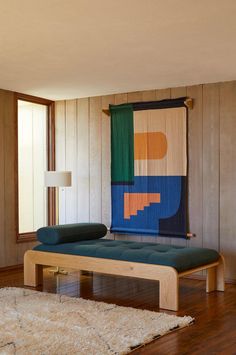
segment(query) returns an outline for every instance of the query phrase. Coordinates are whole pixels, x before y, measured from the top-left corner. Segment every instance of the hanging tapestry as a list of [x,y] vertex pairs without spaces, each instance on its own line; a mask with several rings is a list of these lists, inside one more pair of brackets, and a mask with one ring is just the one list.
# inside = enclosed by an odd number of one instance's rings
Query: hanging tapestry
[[110,105],[111,119],[111,165],[112,219],[111,231],[115,233],[157,235],[163,235],[175,237],[186,237],[188,232],[187,227],[187,113],[183,101],[173,100],[164,100],[158,108],[158,102],[148,103],[116,105]]

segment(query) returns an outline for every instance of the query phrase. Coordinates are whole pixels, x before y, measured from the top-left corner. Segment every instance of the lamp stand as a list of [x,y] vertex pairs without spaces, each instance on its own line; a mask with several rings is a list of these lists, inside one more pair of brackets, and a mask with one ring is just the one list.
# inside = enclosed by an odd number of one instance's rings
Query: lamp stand
[[[60,224],[59,223],[59,187],[55,187],[56,203],[56,225]],[[51,273],[53,273],[54,277],[56,275],[62,274],[63,275],[68,275],[68,272],[62,269],[61,270],[59,266],[57,267],[55,268],[57,269],[52,269],[48,271]]]

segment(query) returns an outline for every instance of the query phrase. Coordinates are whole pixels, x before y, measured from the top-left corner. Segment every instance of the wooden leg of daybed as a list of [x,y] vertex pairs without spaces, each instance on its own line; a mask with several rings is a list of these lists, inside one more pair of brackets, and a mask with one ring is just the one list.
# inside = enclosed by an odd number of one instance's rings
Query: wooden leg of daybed
[[41,265],[35,264],[32,257],[31,256],[31,251],[29,251],[25,253],[24,258],[24,285],[27,286],[35,287],[42,284],[43,282],[43,266]]
[[159,306],[160,308],[174,311],[178,311],[179,305],[179,279],[177,271],[173,269],[164,275],[166,276],[160,279],[159,292]]
[[216,267],[212,267],[207,269],[206,286],[206,292],[208,293],[216,290]]
[[220,256],[220,262],[216,269],[216,287],[217,291],[224,291],[225,287],[225,265],[224,258],[221,254]]
[[206,291],[207,292],[211,292],[216,290],[219,291],[224,291],[224,283],[225,285],[224,276],[224,260],[222,254],[220,257],[220,261],[219,265],[212,267],[207,269]]

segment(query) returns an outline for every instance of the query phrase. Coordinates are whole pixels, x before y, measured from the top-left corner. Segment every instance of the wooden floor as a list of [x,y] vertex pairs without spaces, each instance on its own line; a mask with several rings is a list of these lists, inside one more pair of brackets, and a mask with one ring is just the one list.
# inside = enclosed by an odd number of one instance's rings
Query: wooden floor
[[[149,355],[166,354],[170,355],[175,354],[208,354],[220,354],[225,355],[232,354],[236,354],[236,285],[227,285],[225,293],[219,292],[214,292],[207,295],[205,292],[205,281],[201,281],[186,279],[181,280],[180,295],[180,312],[166,312],[170,314],[187,315],[194,317],[196,321],[194,325],[165,336],[133,352],[132,354],[145,354]],[[87,274],[80,275],[80,273],[71,271],[68,276],[62,275],[54,277],[46,268],[44,286],[39,289],[48,292],[65,294],[74,297],[82,297],[88,299],[113,303],[124,306],[130,306],[143,309],[158,311],[158,283],[151,281],[132,279],[94,274],[94,276]],[[0,287],[14,286],[23,287],[23,274],[22,270],[16,270],[12,271],[5,271],[0,272]]]

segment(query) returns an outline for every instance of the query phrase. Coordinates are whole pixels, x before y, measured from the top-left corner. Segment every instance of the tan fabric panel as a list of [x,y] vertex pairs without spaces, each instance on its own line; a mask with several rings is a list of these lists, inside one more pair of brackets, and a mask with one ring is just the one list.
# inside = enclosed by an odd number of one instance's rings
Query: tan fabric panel
[[[175,108],[154,110],[136,111],[134,113],[134,133],[136,134],[148,132],[160,132],[166,136],[167,144],[167,154],[161,159],[139,159],[135,160],[135,176],[186,176],[187,172],[186,136],[186,110],[183,106],[179,108]],[[144,151],[147,147],[143,147]],[[157,141],[156,144],[160,144]]]

